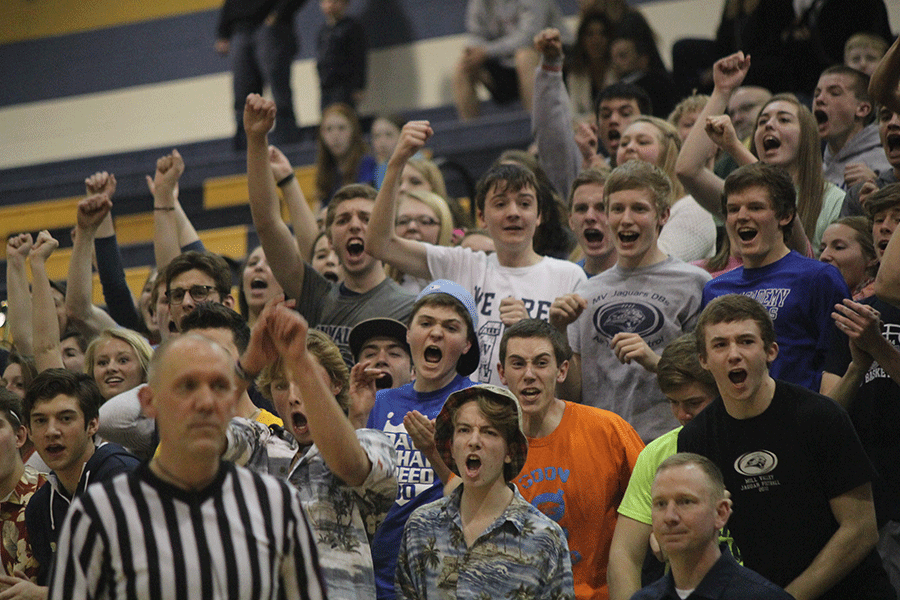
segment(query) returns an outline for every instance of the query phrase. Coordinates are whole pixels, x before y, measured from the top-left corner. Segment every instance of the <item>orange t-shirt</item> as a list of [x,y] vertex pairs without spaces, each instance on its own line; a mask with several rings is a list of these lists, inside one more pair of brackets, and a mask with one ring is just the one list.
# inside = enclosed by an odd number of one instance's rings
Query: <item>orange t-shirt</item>
[[637,457],[644,445],[636,431],[616,413],[596,408],[567,402],[561,422],[551,434],[542,438],[529,438],[528,458],[521,472],[514,480],[521,494],[531,503],[559,524],[566,533],[572,560],[576,599],[580,600],[609,598],[606,575],[609,552],[617,516],[617,508],[626,489]]

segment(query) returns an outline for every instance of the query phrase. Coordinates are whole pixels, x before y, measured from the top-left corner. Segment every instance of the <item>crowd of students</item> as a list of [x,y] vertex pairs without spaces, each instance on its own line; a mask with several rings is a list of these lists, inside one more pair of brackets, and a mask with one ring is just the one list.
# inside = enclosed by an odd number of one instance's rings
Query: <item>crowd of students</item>
[[[648,93],[633,83],[607,83],[603,71],[582,70],[600,90],[587,124],[573,113],[563,74],[563,35],[551,27],[534,38],[533,115],[537,157],[507,152],[481,177],[472,201],[479,229],[461,230],[459,210],[434,163],[418,157],[435,133],[428,121],[375,120],[372,157],[368,157],[354,111],[331,107],[323,112],[315,202],[306,201],[288,158],[267,140],[278,118],[276,102],[250,93],[242,108],[250,208],[260,245],[248,254],[233,298],[231,269],[223,258],[205,250],[177,198],[184,161],[177,150],[159,159],[147,185],[153,198],[155,267],[138,300],[127,290],[111,215],[117,179],[102,171],[86,178],[66,283],[51,282],[45,264],[58,245],[47,230],[7,240],[8,315],[14,348],[7,358],[0,397],[0,488],[2,527],[0,598],[149,596],[274,597],[281,591],[336,598],[511,597],[603,599],[682,597],[763,598],[896,598],[900,587],[900,433],[900,243],[891,239],[900,218],[900,40],[866,74],[850,66],[828,67],[819,76],[811,110],[793,95],[742,86],[754,60],[740,51],[713,64],[711,95],[687,97],[666,120],[654,117]],[[107,310],[90,304],[92,263],[100,274]],[[260,522],[250,506],[271,507],[284,494],[272,523]],[[846,60],[859,67],[860,39],[848,41]],[[200,531],[218,539],[211,552]]]

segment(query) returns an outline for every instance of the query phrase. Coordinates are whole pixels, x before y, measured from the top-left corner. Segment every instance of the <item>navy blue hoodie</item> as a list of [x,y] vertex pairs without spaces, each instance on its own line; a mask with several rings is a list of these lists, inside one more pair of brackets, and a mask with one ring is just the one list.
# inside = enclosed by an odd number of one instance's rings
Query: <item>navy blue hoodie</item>
[[90,459],[86,462],[77,487],[73,495],[69,497],[54,472],[50,474],[47,481],[33,496],[26,508],[25,518],[33,553],[39,564],[38,585],[47,586],[59,530],[61,529],[72,500],[82,494],[87,485],[99,481],[105,481],[119,474],[132,471],[139,465],[140,461],[121,446],[113,443],[104,443],[96,448]]

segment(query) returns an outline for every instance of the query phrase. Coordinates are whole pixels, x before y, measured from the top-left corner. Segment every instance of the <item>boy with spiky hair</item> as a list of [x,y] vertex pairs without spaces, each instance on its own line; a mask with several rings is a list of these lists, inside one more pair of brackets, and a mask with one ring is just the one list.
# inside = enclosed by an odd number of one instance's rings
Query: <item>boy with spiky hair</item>
[[476,385],[450,395],[435,422],[434,443],[443,460],[463,482],[447,496],[419,509],[411,516],[400,544],[396,578],[398,596],[405,599],[442,597],[449,590],[454,597],[574,599],[571,559],[564,535],[559,526],[524,499],[511,482],[527,461],[528,443],[522,429],[522,417],[516,397],[507,389],[489,385]]
[[399,488],[397,498],[374,538],[372,544],[378,599],[393,598],[397,550],[406,521],[414,509],[442,497],[445,484],[452,478],[449,467],[440,460],[433,443],[433,419],[437,416],[449,394],[473,384],[468,377],[478,366],[480,353],[476,333],[478,321],[474,298],[457,283],[447,280],[438,280],[433,282],[418,295],[410,318],[407,336],[415,373],[414,381],[398,388],[378,390],[368,417],[367,427],[384,431],[391,440],[398,455],[397,477]]
[[366,236],[366,244],[370,252],[407,274],[426,279],[444,278],[457,282],[474,297],[483,320],[478,332],[481,360],[473,380],[500,384],[497,371],[499,344],[504,329],[525,318],[547,319],[553,299],[561,293],[574,290],[586,277],[583,270],[573,263],[538,254],[534,249],[534,235],[542,214],[536,190],[538,185],[532,172],[518,165],[503,164],[493,167],[479,182],[475,200],[479,219],[494,242],[496,252],[490,255],[459,247],[443,247],[398,237],[393,224],[400,176],[405,164],[434,134],[428,121],[411,121],[404,126],[398,144],[389,162],[384,182],[379,191]]
[[556,298],[550,312],[550,322],[561,331],[567,331],[573,354],[569,374],[559,391],[561,398],[610,410],[620,415],[634,427],[646,444],[676,425],[654,375],[659,352],[670,341],[692,328],[699,310],[703,286],[709,279],[709,273],[668,256],[657,245],[659,234],[669,215],[672,187],[667,175],[657,167],[641,161],[630,161],[611,172],[604,189],[609,226],[618,256],[616,266],[588,280],[572,293]]

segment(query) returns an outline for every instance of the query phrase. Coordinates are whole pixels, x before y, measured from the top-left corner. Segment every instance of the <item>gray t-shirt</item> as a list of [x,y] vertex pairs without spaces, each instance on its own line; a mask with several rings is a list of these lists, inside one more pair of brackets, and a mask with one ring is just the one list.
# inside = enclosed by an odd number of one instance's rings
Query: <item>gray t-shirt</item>
[[387,278],[369,291],[360,294],[347,290],[344,286],[330,282],[325,279],[306,263],[301,297],[297,299],[297,311],[308,321],[309,325],[329,335],[339,347],[346,363],[351,366],[355,361],[348,344],[349,334],[353,327],[360,322],[371,318],[382,317],[391,318],[406,323],[410,315],[416,296],[405,291],[391,278]]
[[617,265],[580,285],[575,291],[587,300],[587,308],[568,329],[568,338],[574,352],[582,356],[582,403],[613,411],[633,425],[645,443],[678,426],[656,381],[656,376],[635,363],[625,364],[619,362],[610,346],[611,339],[619,332],[638,333],[658,355],[670,341],[694,329],[701,306],[703,286],[711,277],[706,271],[670,257],[654,265],[626,270]]

